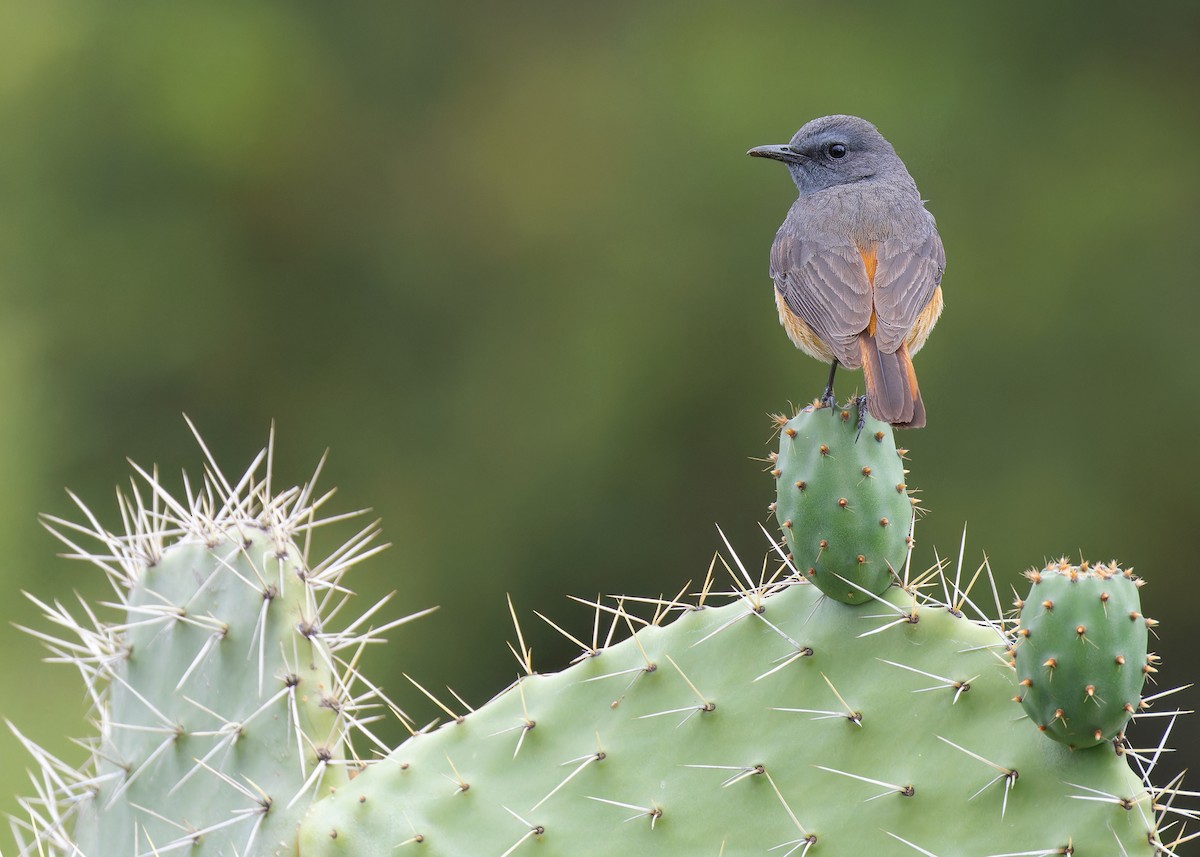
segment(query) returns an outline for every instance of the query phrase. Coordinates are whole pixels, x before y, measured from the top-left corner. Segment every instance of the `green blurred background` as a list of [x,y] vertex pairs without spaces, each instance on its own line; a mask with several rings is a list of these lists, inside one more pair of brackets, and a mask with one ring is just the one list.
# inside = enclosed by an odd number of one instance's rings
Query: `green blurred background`
[[[1006,591],[1022,570],[1055,555],[1122,560],[1147,576],[1146,610],[1161,619],[1164,684],[1196,680],[1199,376],[1195,324],[1200,312],[1194,256],[1200,203],[1200,8],[1193,3],[904,3],[683,3],[93,4],[54,2],[0,3],[0,606],[0,713],[57,752],[79,758],[65,736],[83,734],[84,693],[70,667],[41,665],[42,650],[8,623],[44,624],[20,595],[105,597],[102,576],[53,556],[57,545],[37,524],[38,512],[73,516],[67,485],[116,526],[111,487],[127,478],[126,458],[199,473],[201,458],[180,414],[189,413],[229,471],[246,465],[278,422],[278,472],[301,481],[328,446],[334,512],[371,505],[394,546],[354,576],[365,603],[395,588],[402,611],[440,603],[439,613],[401,631],[367,663],[375,678],[424,722],[437,714],[399,673],[481,702],[513,678],[506,591],[527,617],[533,608],[586,631],[591,616],[564,594],[671,593],[706,570],[722,527],[752,567],[761,563],[771,480],[761,472],[771,413],[819,392],[826,369],[793,350],[774,316],[767,248],[795,193],[782,167],[743,156],[751,145],[785,142],[806,119],[837,111],[867,116],[896,144],[937,217],[948,255],[943,322],[917,361],[930,427],[903,436],[926,507],[916,562],[956,552],[966,522],[971,570],[987,555]],[[541,670],[558,669],[574,652],[534,618],[524,627]],[[1169,770],[1200,766],[1200,723],[1182,723]],[[0,811],[27,789],[19,764],[0,765]],[[0,759],[19,752],[4,733]]]

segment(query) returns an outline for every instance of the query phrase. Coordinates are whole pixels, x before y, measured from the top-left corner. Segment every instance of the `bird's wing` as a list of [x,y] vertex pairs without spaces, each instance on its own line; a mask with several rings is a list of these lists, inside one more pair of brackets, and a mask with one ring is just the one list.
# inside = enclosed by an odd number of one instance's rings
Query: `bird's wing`
[[928,234],[919,239],[895,238],[879,243],[876,248],[876,267],[874,279],[874,304],[877,317],[876,340],[881,351],[891,353],[898,349],[929,302],[940,283],[945,264],[944,250],[936,229],[931,228]]
[[851,367],[859,366],[858,334],[867,327],[871,316],[871,288],[861,253],[850,243],[838,246],[820,246],[785,228],[776,237],[771,254],[771,274],[777,290],[792,313],[806,323],[821,340],[827,344],[841,363]]

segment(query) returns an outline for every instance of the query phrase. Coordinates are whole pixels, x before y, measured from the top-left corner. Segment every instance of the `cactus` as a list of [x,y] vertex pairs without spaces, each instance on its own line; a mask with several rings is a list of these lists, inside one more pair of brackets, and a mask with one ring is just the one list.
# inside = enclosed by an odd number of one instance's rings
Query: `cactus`
[[[210,478],[200,490],[173,500],[153,473],[139,472],[152,494],[124,501],[125,534],[111,535],[87,512],[87,526],[48,522],[73,551],[104,568],[121,594],[124,617],[108,625],[85,606],[86,626],[59,604],[41,606],[79,641],[43,637],[60,657],[75,661],[88,681],[101,727],[90,765],[78,773],[27,741],[39,764],[38,796],[23,803],[30,816],[16,825],[24,854],[81,855],[223,854],[322,857],[416,853],[434,855],[608,854],[953,855],[1169,855],[1185,834],[1164,845],[1162,821],[1180,790],[1149,785],[1158,753],[1144,757],[1123,738],[1085,750],[1047,740],[1011,703],[1020,690],[1013,662],[1014,620],[1003,618],[989,567],[945,573],[942,563],[913,576],[910,563],[887,557],[887,585],[855,606],[830,597],[774,543],[762,576],[755,579],[731,551],[733,590],[719,595],[712,569],[697,594],[669,599],[616,598],[592,603],[591,631],[577,636],[545,619],[581,649],[573,665],[557,673],[537,673],[514,609],[520,676],[477,711],[438,701],[449,722],[424,729],[376,760],[350,740],[371,741],[362,707],[379,701],[412,724],[344,655],[409,617],[367,628],[380,603],[336,633],[325,626],[349,599],[341,575],[375,550],[371,526],[322,563],[311,565],[297,542],[316,526],[311,484],[273,496],[269,449],[266,480],[258,481],[255,465],[233,486],[209,460]],[[850,459],[857,472],[824,494],[846,496],[850,509],[841,532],[866,545],[882,530],[862,482],[899,465],[890,428],[873,425],[856,445],[854,424],[811,410],[783,427],[795,461],[822,464],[787,427],[829,419],[836,429],[828,460]],[[78,531],[100,540],[96,552],[75,546]],[[977,607],[980,590],[995,604],[996,619]],[[905,520],[900,545],[911,550],[911,522]]]
[[[69,637],[61,639],[35,631],[59,657],[74,662],[83,673],[99,727],[88,765],[76,772],[17,733],[42,766],[38,797],[22,801],[29,817],[13,824],[21,854],[148,855],[182,850],[199,855],[291,853],[297,824],[313,796],[348,781],[348,766],[358,764],[347,734],[365,731],[362,707],[381,695],[369,685],[362,689],[355,668],[339,654],[377,636],[384,628],[334,633],[324,627],[326,614],[345,597],[338,581],[348,568],[375,551],[376,527],[369,527],[323,562],[312,566],[296,540],[321,523],[313,517],[324,498],[314,499],[311,484],[272,497],[269,456],[266,481],[256,481],[254,465],[235,487],[213,465],[202,489],[177,501],[164,490],[155,472],[138,471],[151,492],[148,504],[137,482],[121,506],[126,532],[111,534],[86,509],[87,527],[49,518],[46,525],[78,556],[103,569],[120,598],[121,618],[107,621],[86,604],[81,621],[66,606],[35,601]],[[95,550],[76,544],[80,533],[100,544]]]
[[[312,809],[301,830],[300,857],[413,853],[440,855],[535,853],[534,839],[552,854],[873,854],[1155,854],[1153,795],[1120,754],[1109,751],[1074,752],[1045,740],[1009,707],[1016,683],[1003,655],[1011,639],[999,622],[966,619],[956,608],[971,605],[970,593],[953,588],[948,605],[919,594],[930,577],[892,588],[864,609],[827,599],[784,565],[782,578],[757,585],[745,580],[735,601],[720,607],[674,600],[653,604],[653,616],[635,620],[623,599],[595,606],[597,631],[575,665],[555,675],[527,674],[486,705],[470,713],[444,706],[452,721],[430,734],[419,734]],[[630,638],[605,647],[604,625],[632,630]]]
[[773,508],[795,565],[826,595],[848,604],[860,604],[885,591],[904,562],[911,543],[914,506],[907,491],[905,471],[890,426],[867,415],[861,430],[854,415],[860,408],[849,403],[838,408],[813,403],[788,420],[780,417],[780,445],[771,470],[777,481],[777,497]]
[[1090,747],[1117,736],[1139,707],[1145,676],[1155,671],[1156,656],[1147,653],[1148,630],[1157,623],[1142,615],[1138,589],[1143,581],[1117,565],[1075,566],[1064,559],[1039,571],[1026,572],[1033,588],[1020,606],[1020,624],[1013,653],[1020,689],[1019,699],[1032,721],[1050,737],[1073,748]]

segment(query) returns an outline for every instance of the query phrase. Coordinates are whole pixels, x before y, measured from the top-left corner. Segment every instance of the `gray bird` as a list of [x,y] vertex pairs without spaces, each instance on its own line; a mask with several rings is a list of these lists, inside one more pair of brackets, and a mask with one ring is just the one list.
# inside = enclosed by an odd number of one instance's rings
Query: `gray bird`
[[833,379],[838,365],[864,369],[867,408],[873,417],[896,426],[915,428],[925,426],[925,411],[911,359],[925,342],[943,307],[941,279],[946,259],[933,217],[925,208],[914,181],[888,141],[869,122],[854,116],[832,115],[805,123],[788,144],[755,147],[747,154],[784,162],[800,193],[773,241],[770,268],[780,320],[794,344],[812,357],[832,364],[823,401],[833,401]]

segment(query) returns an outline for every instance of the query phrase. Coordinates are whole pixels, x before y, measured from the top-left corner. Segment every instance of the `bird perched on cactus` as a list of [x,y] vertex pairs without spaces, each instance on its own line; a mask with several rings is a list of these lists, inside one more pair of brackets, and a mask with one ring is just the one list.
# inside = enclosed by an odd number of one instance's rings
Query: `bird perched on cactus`
[[773,242],[770,269],[781,323],[796,346],[815,358],[832,364],[823,402],[833,403],[833,379],[838,365],[864,369],[867,408],[873,417],[898,427],[924,427],[927,418],[912,361],[932,329],[943,307],[940,284],[945,263],[944,250],[932,216],[925,208],[914,181],[890,143],[868,122],[855,116],[835,115],[812,120],[803,126],[788,144],[758,146],[747,154],[785,162],[799,193]]

